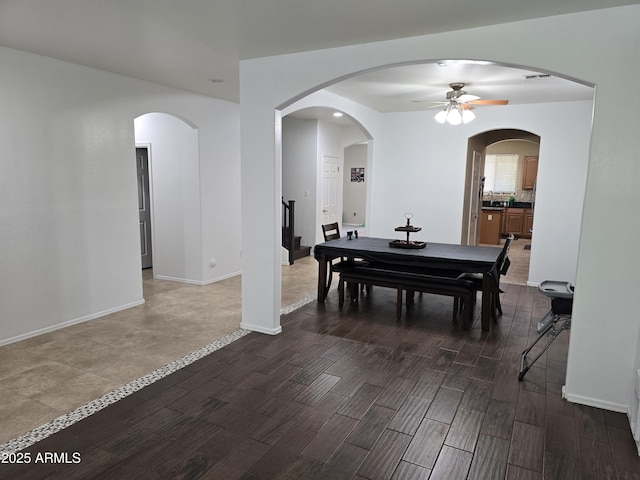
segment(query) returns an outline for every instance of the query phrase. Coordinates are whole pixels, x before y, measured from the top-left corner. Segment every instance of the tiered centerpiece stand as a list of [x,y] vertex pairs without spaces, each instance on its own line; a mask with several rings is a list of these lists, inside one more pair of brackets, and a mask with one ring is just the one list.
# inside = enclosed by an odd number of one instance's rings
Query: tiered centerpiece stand
[[409,213],[405,213],[405,217],[407,221],[406,225],[397,227],[396,226],[395,231],[406,232],[406,240],[393,240],[389,242],[389,246],[395,248],[418,249],[426,247],[426,242],[420,241],[410,241],[410,233],[413,233],[421,231],[421,227],[412,226],[410,223],[413,214]]

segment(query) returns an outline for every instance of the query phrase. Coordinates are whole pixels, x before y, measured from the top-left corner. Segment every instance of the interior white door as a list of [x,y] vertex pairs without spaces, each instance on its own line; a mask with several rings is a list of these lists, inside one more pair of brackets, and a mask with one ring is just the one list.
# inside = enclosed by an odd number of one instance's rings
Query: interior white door
[[479,240],[479,219],[481,211],[481,204],[483,192],[483,181],[482,183],[483,172],[481,169],[483,165],[483,156],[481,152],[475,151],[473,153],[472,166],[471,189],[469,212],[469,219],[467,245],[477,245]]
[[341,213],[340,197],[342,181],[340,163],[340,158],[335,156],[323,155],[323,184],[322,207],[322,223],[325,224],[336,222],[340,223]]

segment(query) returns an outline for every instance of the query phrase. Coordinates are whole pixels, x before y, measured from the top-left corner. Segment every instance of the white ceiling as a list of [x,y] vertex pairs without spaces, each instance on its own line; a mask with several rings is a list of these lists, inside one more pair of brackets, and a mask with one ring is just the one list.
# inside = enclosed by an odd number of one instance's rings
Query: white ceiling
[[[239,101],[238,61],[244,59],[405,37],[638,3],[639,0],[541,0],[517,3],[512,0],[394,0],[316,0],[113,0],[109,1],[67,0],[0,0],[0,45],[30,52],[231,101]],[[375,101],[375,107],[383,111],[398,109],[396,99],[410,110],[418,107],[409,100],[443,97],[450,82],[468,82],[467,91],[485,98],[508,97],[513,104],[526,101],[508,86],[518,78],[494,77],[485,67],[481,76],[474,69],[452,75],[433,66],[414,66],[374,73],[361,78],[361,83],[347,82],[333,88],[349,97],[365,102]],[[559,96],[568,95],[568,90],[557,90]]]
[[[331,86],[328,90],[382,112],[418,111],[427,108],[441,109],[451,83],[465,83],[463,91],[486,100],[508,100],[511,105],[593,99],[593,88],[567,79],[551,76],[543,72],[483,63],[454,61],[441,61],[437,63],[399,66],[367,73]],[[475,108],[490,108],[481,106]]]

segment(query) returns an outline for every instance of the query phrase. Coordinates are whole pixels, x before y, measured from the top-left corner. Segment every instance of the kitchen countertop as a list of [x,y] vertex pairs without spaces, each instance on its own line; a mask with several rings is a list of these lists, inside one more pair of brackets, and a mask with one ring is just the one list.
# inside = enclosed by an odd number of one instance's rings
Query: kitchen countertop
[[[505,207],[498,205],[491,205],[491,202],[483,201],[482,209],[485,210],[495,210],[493,211],[503,210],[506,208],[532,208],[532,202],[514,202],[512,206]],[[494,203],[500,203],[498,202],[492,202]]]

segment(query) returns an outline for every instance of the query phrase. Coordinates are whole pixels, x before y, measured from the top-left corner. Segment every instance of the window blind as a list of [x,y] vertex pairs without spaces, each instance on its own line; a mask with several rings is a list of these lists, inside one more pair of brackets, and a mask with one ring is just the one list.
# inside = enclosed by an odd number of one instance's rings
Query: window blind
[[519,154],[488,154],[485,158],[485,168],[484,173],[485,177],[484,192],[492,191],[496,193],[512,193],[516,192],[517,184],[518,164]]

